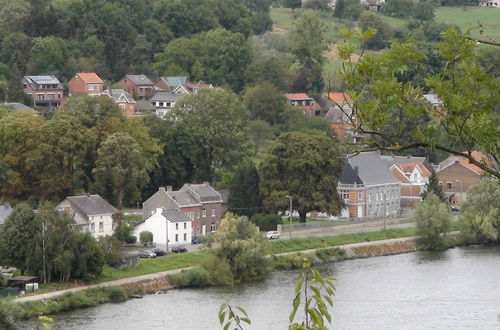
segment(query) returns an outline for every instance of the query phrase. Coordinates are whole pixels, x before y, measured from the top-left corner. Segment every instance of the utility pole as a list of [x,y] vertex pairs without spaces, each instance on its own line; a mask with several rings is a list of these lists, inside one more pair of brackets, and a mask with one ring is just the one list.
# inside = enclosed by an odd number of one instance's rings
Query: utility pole
[[459,182],[460,186],[460,208],[463,201],[463,192],[462,185],[462,181],[457,179],[458,180],[454,180],[458,182]]
[[292,202],[292,197],[287,195],[286,197],[289,199],[289,212],[290,228],[290,239],[292,236],[292,207],[293,209]]
[[168,244],[169,240],[168,233],[168,223],[169,223],[168,219],[164,219],[166,220],[166,251],[164,252],[168,253]]

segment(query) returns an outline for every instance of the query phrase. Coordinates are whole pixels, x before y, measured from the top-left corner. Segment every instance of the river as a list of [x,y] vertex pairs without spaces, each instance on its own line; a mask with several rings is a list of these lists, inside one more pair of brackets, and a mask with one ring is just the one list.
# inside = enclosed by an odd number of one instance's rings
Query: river
[[[339,329],[500,329],[500,247],[469,247],[452,249],[440,252],[418,252],[389,256],[360,259],[324,264],[319,267],[323,274],[335,276],[336,290],[332,328]],[[118,304],[107,304],[97,307],[56,315],[54,329],[170,329],[220,329],[217,313],[220,304],[226,301],[246,308],[253,325],[244,329],[287,329],[289,314],[293,297],[293,287],[299,271],[275,271],[267,280],[233,287],[196,289],[171,290],[165,294],[152,295]]]

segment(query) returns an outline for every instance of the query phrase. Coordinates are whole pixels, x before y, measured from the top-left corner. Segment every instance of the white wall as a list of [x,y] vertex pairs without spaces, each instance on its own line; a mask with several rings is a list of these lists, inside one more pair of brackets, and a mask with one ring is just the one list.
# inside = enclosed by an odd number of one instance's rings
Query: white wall
[[[112,236],[114,232],[113,227],[113,218],[111,214],[105,214],[103,215],[95,215],[89,217],[89,224],[88,229],[91,233],[94,238],[96,238],[108,235],[108,236]],[[102,223],[102,232],[100,229],[100,223]],[[94,224],[94,231],[92,231],[92,224]]]

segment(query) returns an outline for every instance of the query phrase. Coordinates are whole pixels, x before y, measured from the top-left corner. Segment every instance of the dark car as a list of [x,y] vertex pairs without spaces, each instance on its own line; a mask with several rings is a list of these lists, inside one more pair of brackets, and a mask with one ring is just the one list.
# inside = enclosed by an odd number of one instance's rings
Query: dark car
[[149,250],[143,250],[138,253],[138,256],[141,258],[155,258],[156,256],[157,255],[153,252]]
[[151,251],[157,255],[155,256],[165,256],[166,254],[166,252],[164,250],[157,248],[156,248]]
[[193,237],[192,240],[192,242],[190,243],[195,244],[201,244],[201,240],[199,238],[195,237]]
[[178,247],[173,247],[171,251],[173,252],[171,253],[183,253],[187,252],[187,248],[182,246]]

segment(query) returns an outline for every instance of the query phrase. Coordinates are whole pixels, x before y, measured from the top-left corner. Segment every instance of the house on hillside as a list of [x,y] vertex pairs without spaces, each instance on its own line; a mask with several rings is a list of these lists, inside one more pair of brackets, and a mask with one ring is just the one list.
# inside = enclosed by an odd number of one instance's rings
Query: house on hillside
[[186,76],[181,76],[177,77],[161,77],[156,81],[155,86],[163,91],[167,92],[169,91],[173,93],[175,89],[181,85],[186,84],[188,81]]
[[322,109],[313,98],[309,97],[306,93],[288,93],[284,95],[289,101],[291,105],[303,111],[305,115],[312,116],[322,116]]
[[153,233],[153,242],[161,245],[166,246],[166,238],[168,238],[168,245],[171,246],[191,244],[192,236],[192,219],[187,217],[187,214],[175,209],[169,210],[162,208],[157,208],[151,216],[137,224],[134,230],[133,234],[137,237],[137,241],[140,241],[140,232],[147,231]]
[[63,212],[67,212],[74,220],[76,224],[82,232],[90,232],[94,238],[96,238],[108,235],[110,236],[114,234],[115,221],[118,211],[113,206],[100,196],[96,194],[95,195],[85,194],[87,195],[75,196],[71,196],[66,198],[56,206],[56,210]]
[[27,111],[32,113],[35,115],[40,116],[40,112],[36,110],[21,103],[9,102],[2,102],[4,103],[0,103],[0,108],[7,108],[11,109],[15,111]]
[[[5,222],[10,215],[14,212],[14,209],[9,205],[11,204],[2,204],[4,205],[0,205],[0,233],[2,230],[2,228],[5,223]],[[0,275],[1,277],[1,273]]]
[[177,94],[169,92],[160,92],[153,96],[150,100],[156,110],[156,115],[161,118],[162,118],[171,110],[175,107],[175,102],[185,94]]
[[109,89],[100,94],[110,97],[113,101],[113,102],[117,104],[122,111],[124,115],[129,117],[135,115],[135,108],[136,102],[131,96],[128,92],[123,89]]
[[204,89],[209,89],[214,88],[212,84],[192,83],[187,82],[185,83],[180,85],[176,88],[174,89],[173,93],[178,94],[196,94],[199,90]]
[[[460,156],[452,155],[440,163],[436,171],[439,181],[440,186],[448,201],[452,205],[460,204],[467,198],[467,190],[472,186],[479,184],[484,171],[479,167],[469,162],[469,160]],[[471,155],[474,159],[480,162],[490,162],[489,158],[485,155],[474,150]]]
[[186,184],[176,191],[172,190],[171,185],[166,188],[160,187],[158,191],[143,203],[143,219],[146,220],[155,214],[159,208],[167,210],[176,210],[181,212],[188,218],[192,220],[192,236],[205,235],[216,230],[226,209],[224,202],[220,193],[207,183],[201,184]]
[[362,142],[363,135],[354,131],[353,128],[351,119],[352,113],[352,109],[349,97],[346,93],[341,92],[337,93],[331,92],[324,94],[324,100],[328,111],[325,116],[325,119],[329,122],[332,129],[338,138],[342,138],[347,139],[355,143]]
[[92,72],[88,72],[86,73],[77,73],[70,79],[68,83],[69,91],[69,96],[96,96],[102,94],[104,90],[104,84],[100,77],[96,73]]
[[155,92],[154,83],[146,76],[142,74],[138,75],[127,75],[117,83],[124,88],[134,99],[138,99],[149,98],[153,96]]
[[345,214],[352,218],[375,218],[395,216],[399,214],[400,210],[401,201],[400,197],[401,185],[400,181],[393,176],[386,163],[376,152],[361,152],[361,153],[349,156],[345,162],[342,174],[339,180],[337,190],[346,206]]
[[425,187],[428,182],[431,175],[431,172],[426,165],[427,161],[425,157],[397,156],[380,156],[386,161],[393,176],[401,182],[401,206],[412,206],[421,201],[421,194],[425,191]]
[[22,80],[24,94],[30,96],[33,101],[33,106],[40,106],[47,107],[50,109],[55,109],[64,97],[64,89],[57,78],[51,74],[46,76],[24,76]]
[[500,0],[481,0],[479,1],[479,5],[480,7],[491,8],[500,8]]
[[155,114],[156,112],[156,108],[152,103],[150,100],[137,100],[135,104],[135,115],[139,115],[137,116],[148,114]]

